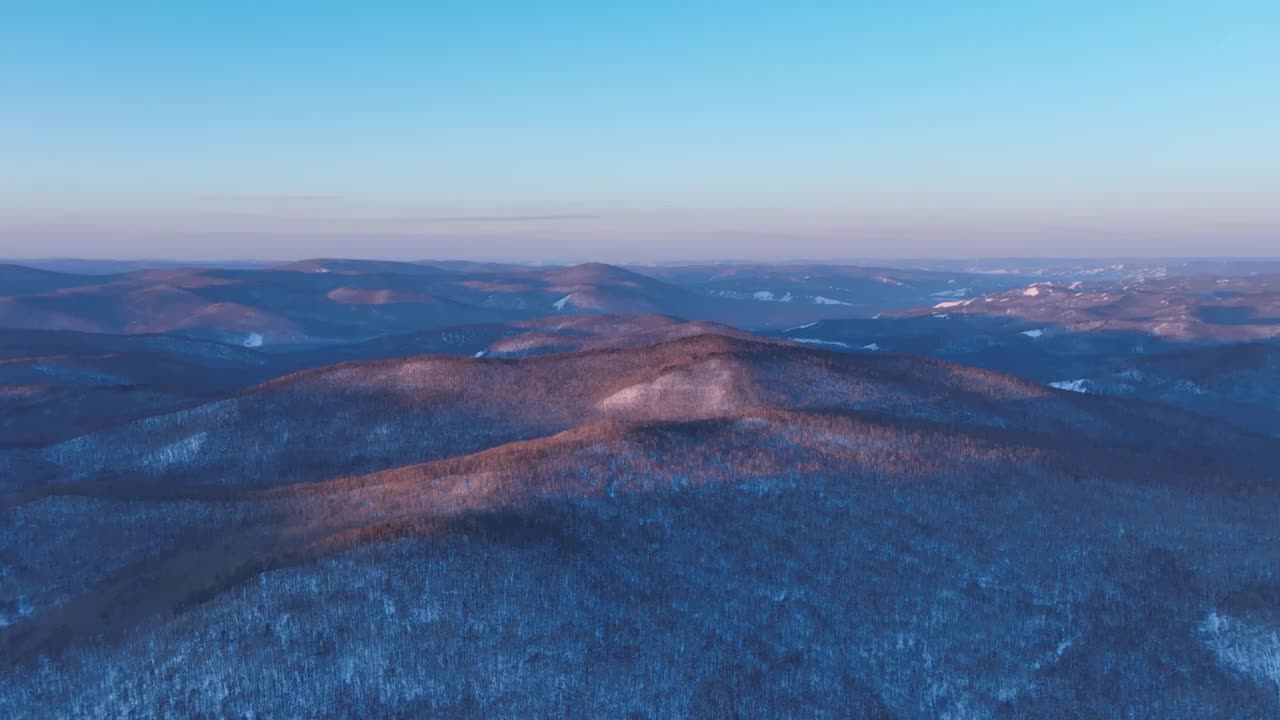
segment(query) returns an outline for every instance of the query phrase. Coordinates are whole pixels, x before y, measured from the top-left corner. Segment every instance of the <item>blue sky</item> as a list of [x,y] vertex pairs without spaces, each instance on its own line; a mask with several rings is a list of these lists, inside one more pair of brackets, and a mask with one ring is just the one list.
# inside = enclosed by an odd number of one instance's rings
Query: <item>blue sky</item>
[[0,28],[0,256],[294,257],[323,255],[534,259],[825,258],[990,255],[1276,255],[1280,234],[1280,2],[1256,0],[1233,2],[753,2],[246,2],[41,2],[12,3]]

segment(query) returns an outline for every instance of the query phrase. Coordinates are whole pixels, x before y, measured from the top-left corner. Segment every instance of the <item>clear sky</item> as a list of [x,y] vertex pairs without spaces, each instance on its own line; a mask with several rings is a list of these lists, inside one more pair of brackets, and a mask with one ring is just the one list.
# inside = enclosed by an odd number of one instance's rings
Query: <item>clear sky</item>
[[142,1],[12,0],[0,19],[0,257],[282,258],[316,256],[505,258],[522,260],[1142,255],[1280,255],[1280,1],[844,1],[406,0],[402,2],[302,0]]

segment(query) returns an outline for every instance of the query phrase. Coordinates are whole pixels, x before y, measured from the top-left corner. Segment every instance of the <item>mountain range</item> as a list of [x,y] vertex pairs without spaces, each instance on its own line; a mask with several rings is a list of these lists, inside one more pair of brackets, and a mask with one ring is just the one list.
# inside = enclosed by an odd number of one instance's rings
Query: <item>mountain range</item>
[[[1266,717],[1277,712],[1280,561],[1276,345],[1268,334],[1271,276],[1034,282],[1006,275],[994,286],[946,273],[818,268],[663,268],[650,276],[611,266],[505,268],[317,260],[282,267],[144,270],[100,277],[6,269],[6,328],[0,331],[0,712],[7,717],[834,717],[847,718]],[[135,300],[164,286],[201,311],[188,323],[178,310]],[[1177,312],[1208,328],[1245,318],[1248,333],[1162,330]]]

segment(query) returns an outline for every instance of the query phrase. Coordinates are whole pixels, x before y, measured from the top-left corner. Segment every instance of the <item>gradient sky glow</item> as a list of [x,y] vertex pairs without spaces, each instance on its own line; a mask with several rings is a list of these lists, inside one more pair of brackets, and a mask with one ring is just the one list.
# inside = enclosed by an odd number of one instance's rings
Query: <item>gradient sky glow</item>
[[189,2],[20,0],[7,4],[0,26],[0,257],[170,257],[202,259],[332,256],[554,260],[1140,255],[1278,255],[1280,240],[1280,1],[1190,1],[758,2],[446,1],[361,2],[316,0]]

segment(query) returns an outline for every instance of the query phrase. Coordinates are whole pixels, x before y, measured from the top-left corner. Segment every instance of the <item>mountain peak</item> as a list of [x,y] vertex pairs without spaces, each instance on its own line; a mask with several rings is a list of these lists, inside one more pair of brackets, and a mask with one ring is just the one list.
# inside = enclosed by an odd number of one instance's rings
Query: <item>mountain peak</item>
[[611,264],[595,262],[590,262],[558,269],[547,272],[545,277],[557,282],[567,282],[587,284],[606,283],[633,283],[640,282],[651,283],[656,281],[648,277]]

